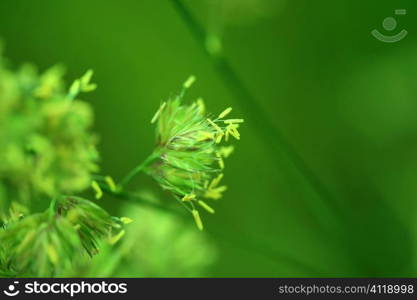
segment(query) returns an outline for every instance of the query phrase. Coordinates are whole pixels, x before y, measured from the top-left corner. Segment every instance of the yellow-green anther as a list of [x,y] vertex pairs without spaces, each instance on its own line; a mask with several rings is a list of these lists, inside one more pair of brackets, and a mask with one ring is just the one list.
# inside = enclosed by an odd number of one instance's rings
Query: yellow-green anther
[[109,187],[112,192],[115,192],[117,189],[117,187],[114,181],[111,176],[107,176],[103,179],[105,179],[105,181]]
[[218,151],[217,150],[215,154],[218,160],[219,167],[222,169],[224,169],[224,162],[221,156],[221,153]]
[[81,85],[85,86],[88,85],[91,79],[93,74],[93,70],[89,69],[81,78],[80,81],[81,81]]
[[216,143],[219,144],[221,142],[224,135],[224,134],[222,131],[220,134],[220,131],[217,135],[216,139]]
[[232,128],[231,127],[232,133],[233,131],[235,137],[239,140],[240,138],[240,134],[237,129],[239,127],[235,126]]
[[197,78],[193,75],[192,75],[184,82],[183,87],[186,89],[190,88],[195,81],[196,79]]
[[238,125],[236,124],[230,124],[226,127],[226,131],[230,133],[230,135],[231,135],[238,140],[240,139],[240,135],[237,129],[238,127]]
[[80,87],[80,79],[79,81],[78,79],[74,81],[70,87],[69,92],[69,93],[71,96],[75,96],[79,93]]
[[219,150],[219,152],[222,157],[227,158],[232,154],[234,150],[234,146],[224,146],[226,147],[221,147]]
[[72,98],[76,97],[80,92],[88,92],[92,91],[96,89],[97,85],[93,83],[90,83],[91,78],[93,74],[93,70],[88,70],[81,78],[74,81],[70,87],[69,92],[69,96]]
[[199,135],[198,140],[199,141],[211,140],[214,139],[214,134],[211,132],[203,131],[199,131],[198,134]]
[[96,89],[97,85],[93,83],[90,83],[90,81],[93,75],[93,72],[90,68],[80,79],[80,90],[84,92],[88,92],[92,91]]
[[133,220],[127,217],[121,217],[120,219],[123,224],[129,224],[133,222]]
[[220,156],[218,162],[220,168],[223,169],[224,169],[225,165],[224,166],[224,161]]
[[194,209],[193,208],[192,213],[193,216],[198,229],[201,231],[202,231],[204,227],[203,228],[203,224],[198,211]]
[[221,119],[228,115],[232,110],[232,107],[227,107],[229,108],[226,108],[223,112],[219,114],[218,118]]
[[196,196],[194,193],[190,193],[192,194],[188,194],[183,197],[182,200],[184,202],[195,200]]
[[116,244],[125,234],[125,230],[120,231],[117,235],[116,235],[109,238],[109,243],[112,245]]
[[222,121],[226,124],[230,124],[243,123],[244,121],[244,119],[230,119]]
[[199,111],[201,115],[204,115],[205,111],[205,107],[204,100],[202,98],[198,98],[196,101],[197,105],[198,105]]
[[227,190],[227,186],[219,186],[221,187],[212,188],[208,189],[205,193],[204,196],[205,198],[209,198],[214,200],[218,200],[218,199],[222,198],[222,193]]
[[94,91],[97,87],[97,85],[93,83],[91,83],[87,85],[83,87],[82,86],[82,91],[85,92],[89,92]]
[[216,178],[215,177],[212,181],[209,186],[209,189],[216,187],[220,182],[224,175],[222,172],[221,174],[219,174]]
[[215,123],[210,119],[207,119],[207,120],[211,126],[213,126],[219,133],[223,133],[223,130]]
[[215,210],[208,205],[203,201],[199,200],[198,203],[198,204],[208,212],[212,214],[216,213],[215,212]]
[[95,193],[95,198],[98,199],[102,198],[103,194],[103,193],[99,185],[96,181],[92,181],[91,186],[95,192],[96,194]]
[[165,103],[164,101],[157,111],[153,117],[151,121],[151,124],[155,123],[159,116],[162,111],[166,105],[166,101]]

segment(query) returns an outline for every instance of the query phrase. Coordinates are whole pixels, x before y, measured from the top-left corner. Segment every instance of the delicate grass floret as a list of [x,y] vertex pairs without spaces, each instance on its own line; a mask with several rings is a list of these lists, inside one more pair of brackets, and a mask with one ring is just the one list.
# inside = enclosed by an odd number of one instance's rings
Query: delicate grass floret
[[190,104],[184,104],[183,99],[185,90],[195,81],[194,76],[186,81],[183,92],[179,95],[163,103],[152,119],[152,123],[156,124],[157,144],[154,154],[155,160],[147,171],[155,178],[164,189],[171,191],[175,198],[191,212],[199,229],[203,228],[201,219],[196,208],[197,205],[210,213],[214,213],[214,209],[204,202],[202,198],[218,200],[227,188],[219,184],[223,177],[224,161],[233,151],[233,146],[222,146],[222,142],[228,141],[229,135],[240,140],[238,128],[243,119],[234,119],[224,120],[223,118],[231,113],[232,108],[228,107],[215,118],[206,115],[204,102],[201,98]]

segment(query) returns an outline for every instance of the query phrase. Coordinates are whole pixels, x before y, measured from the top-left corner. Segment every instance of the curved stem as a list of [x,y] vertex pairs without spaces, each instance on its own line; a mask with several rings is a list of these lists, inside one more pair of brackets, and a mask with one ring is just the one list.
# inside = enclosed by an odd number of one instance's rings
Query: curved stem
[[133,204],[146,206],[153,209],[174,214],[183,218],[187,217],[180,211],[173,208],[169,206],[160,204],[156,202],[150,201],[145,199],[139,195],[133,193],[121,191],[113,191],[106,185],[100,182],[100,188],[107,194],[116,198],[127,202]]
[[147,157],[144,161],[128,173],[124,179],[120,182],[119,187],[122,189],[136,176],[141,172],[151,163],[161,155],[157,152],[153,152],[152,154]]

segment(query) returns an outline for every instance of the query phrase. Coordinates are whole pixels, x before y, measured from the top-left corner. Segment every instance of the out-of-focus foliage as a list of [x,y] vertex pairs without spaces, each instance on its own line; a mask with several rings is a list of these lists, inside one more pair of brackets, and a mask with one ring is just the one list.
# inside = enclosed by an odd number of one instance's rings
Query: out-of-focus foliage
[[91,265],[81,263],[75,274],[79,276],[120,277],[193,277],[206,275],[217,256],[216,248],[204,232],[200,232],[189,222],[177,216],[164,212],[149,210],[131,205],[122,205],[122,214],[127,215],[135,221],[126,227],[126,235],[117,245],[116,249],[106,244],[101,246],[100,253],[93,260]]
[[75,100],[65,87],[62,79],[63,73],[62,67],[58,66],[52,67],[39,75],[32,65],[24,65],[16,71],[9,70],[3,59],[0,68],[0,149],[0,196],[1,216],[8,210],[11,202],[15,201],[29,206],[40,201],[45,203],[44,199],[48,200],[59,195],[81,192],[90,185],[91,179],[90,173],[98,169],[96,164],[98,157],[95,147],[96,139],[90,130],[93,119],[93,115],[90,105],[80,100]]
[[112,217],[100,207],[88,200],[73,195],[85,190],[92,182],[92,172],[99,170],[96,164],[98,157],[95,147],[96,138],[90,131],[93,115],[90,105],[76,98],[79,93],[95,90],[95,85],[90,83],[92,71],[88,71],[84,76],[74,82],[67,91],[62,79],[63,69],[57,65],[38,75],[33,66],[24,65],[17,72],[7,68],[5,60],[0,59],[0,162],[0,270],[0,276],[63,276],[70,272],[75,261],[88,254],[91,256],[97,253],[99,240],[106,238],[115,242],[123,235],[122,221]]

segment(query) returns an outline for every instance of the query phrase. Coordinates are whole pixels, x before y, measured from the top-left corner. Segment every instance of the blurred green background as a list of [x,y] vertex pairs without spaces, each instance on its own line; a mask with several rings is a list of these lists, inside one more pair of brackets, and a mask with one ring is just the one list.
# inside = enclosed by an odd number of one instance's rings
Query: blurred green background
[[[230,187],[223,199],[215,205],[217,212],[214,216],[203,215],[210,246],[216,248],[217,259],[207,257],[205,271],[198,275],[224,277],[313,276],[417,276],[417,38],[415,34],[417,5],[416,1],[304,0],[183,0],[184,7],[209,35],[221,39],[223,56],[218,60],[207,55],[192,25],[174,1],[129,0],[109,1],[87,0],[55,1],[0,0],[0,35],[6,43],[6,55],[13,63],[32,62],[44,69],[60,61],[66,65],[68,82],[79,77],[88,68],[94,69],[98,90],[82,97],[92,104],[96,112],[96,130],[99,134],[103,173],[118,179],[150,153],[154,144],[154,131],[149,121],[161,101],[178,91],[181,84],[192,73],[199,79],[188,95],[191,100],[202,95],[210,112],[217,113],[227,106],[234,106],[235,116],[246,118],[241,139],[233,156],[227,161],[225,182]],[[147,258],[146,254],[132,257],[120,266],[119,276],[142,276],[141,261]],[[405,28],[410,33],[404,40],[391,44],[378,41],[370,33],[374,28],[390,36]],[[176,230],[161,236],[160,255],[168,255],[176,242]],[[192,276],[194,271],[178,270],[175,263],[160,272],[146,273],[158,276]],[[141,177],[137,184],[173,202],[149,178]],[[398,26],[393,33],[385,32],[381,21],[390,16],[397,18]],[[122,205],[114,199],[106,199],[106,206],[114,215],[120,213]],[[187,246],[191,255],[200,242],[198,235]],[[394,9],[407,8],[407,16],[395,16]],[[146,227],[148,236],[162,224],[154,221],[153,226]],[[139,216],[135,221],[137,228],[147,219]],[[230,78],[230,69],[239,79],[239,83]],[[137,241],[146,245],[148,238]],[[132,210],[123,208],[126,216]],[[132,267],[133,260],[139,267]]]

